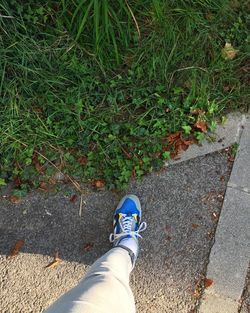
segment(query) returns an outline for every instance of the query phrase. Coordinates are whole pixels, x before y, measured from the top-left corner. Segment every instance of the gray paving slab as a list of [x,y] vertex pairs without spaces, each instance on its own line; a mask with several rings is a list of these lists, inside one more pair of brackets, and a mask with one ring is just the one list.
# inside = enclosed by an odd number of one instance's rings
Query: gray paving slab
[[237,156],[235,162],[230,179],[229,186],[244,190],[250,194],[250,116],[248,115],[244,126],[244,130],[241,137],[240,142],[239,148],[237,152]]
[[210,259],[206,276],[214,282],[211,287],[206,290],[206,293],[220,295],[226,298],[230,298],[237,301],[240,300],[241,295],[244,288],[246,274],[250,258],[250,195],[246,193],[229,187],[227,190],[221,214],[216,233],[215,243],[211,250]]
[[201,145],[192,145],[176,160],[171,160],[166,162],[166,165],[171,164],[175,164],[200,156],[217,151],[230,146],[235,143],[239,142],[241,134],[245,124],[246,119],[246,115],[239,112],[235,112],[227,115],[226,121],[223,125],[219,123],[215,132],[207,135],[207,137]]
[[[140,183],[132,182],[126,192],[133,192],[141,198],[144,218],[149,225],[143,236],[140,256],[131,277],[131,283],[135,296],[138,313],[164,313],[168,312],[191,313],[197,306],[202,283],[206,270],[207,262],[222,204],[223,197],[230,172],[230,165],[224,152],[219,152],[176,165],[170,166],[163,171],[146,176]],[[107,238],[111,230],[111,223],[113,211],[121,195],[106,191],[90,192],[83,199],[85,203],[80,219],[79,214],[79,199],[74,203],[68,201],[75,191],[66,187],[58,194],[31,193],[21,204],[13,204],[3,198],[0,199],[0,307],[3,313],[40,313],[62,294],[76,284],[96,258],[100,256],[110,248]],[[8,252],[18,238],[25,240],[21,253],[13,259],[6,258]],[[53,260],[53,255],[57,248],[63,261],[57,268],[47,270],[46,265]]]

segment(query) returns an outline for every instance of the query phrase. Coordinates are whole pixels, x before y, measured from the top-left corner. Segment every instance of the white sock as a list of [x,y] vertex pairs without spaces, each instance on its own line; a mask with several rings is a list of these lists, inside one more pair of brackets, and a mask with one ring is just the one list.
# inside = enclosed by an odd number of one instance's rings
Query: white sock
[[138,242],[135,238],[131,237],[126,237],[128,238],[124,237],[126,238],[121,239],[117,246],[124,246],[131,250],[133,253],[135,257],[136,258],[138,254],[138,248],[139,250]]

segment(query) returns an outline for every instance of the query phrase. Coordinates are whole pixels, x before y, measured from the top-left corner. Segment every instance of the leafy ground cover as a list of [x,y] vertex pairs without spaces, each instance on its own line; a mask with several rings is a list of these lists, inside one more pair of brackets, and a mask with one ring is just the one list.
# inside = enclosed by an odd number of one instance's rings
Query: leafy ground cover
[[0,186],[14,180],[15,186],[14,194],[21,197],[30,189],[55,183],[55,173],[62,172],[73,177],[77,177],[98,187],[124,188],[131,176],[138,178],[148,172],[161,167],[165,159],[176,156],[194,142],[203,141],[205,132],[216,129],[216,118],[228,111],[238,108],[246,110],[249,94],[249,72],[250,66],[249,43],[250,9],[249,1],[183,1],[161,0],[133,1],[123,0],[111,1],[105,0],[77,1],[69,0],[40,2],[31,0],[24,2],[12,0],[0,2],[0,86],[1,101],[0,130]]

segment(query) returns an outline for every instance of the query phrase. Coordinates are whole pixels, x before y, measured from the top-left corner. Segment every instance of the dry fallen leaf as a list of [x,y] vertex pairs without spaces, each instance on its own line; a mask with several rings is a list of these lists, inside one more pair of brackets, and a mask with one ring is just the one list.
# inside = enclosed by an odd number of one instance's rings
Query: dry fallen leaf
[[43,109],[38,106],[32,106],[32,110],[37,113],[43,113]]
[[167,137],[168,143],[163,149],[165,151],[170,151],[172,150],[171,154],[171,158],[174,159],[178,159],[183,151],[185,151],[188,149],[189,145],[194,144],[194,140],[183,140],[182,137],[182,133],[183,132],[179,131],[177,133],[171,134]]
[[201,225],[195,224],[193,223],[192,225],[192,229],[196,229]]
[[24,244],[24,240],[17,240],[15,243],[14,247],[10,250],[10,252],[8,256],[10,257],[14,257],[15,256],[19,254],[17,253],[19,253],[21,249]]
[[234,162],[235,158],[231,155],[228,156],[228,161],[230,162]]
[[236,50],[231,44],[231,43],[226,42],[224,47],[221,51],[222,57],[226,60],[231,60],[235,58],[239,51],[240,50]]
[[97,188],[103,188],[105,186],[105,182],[102,180],[95,180],[93,183],[93,185]]
[[215,233],[215,232],[213,229],[212,231],[208,231],[206,235],[206,239],[209,240],[210,240],[214,239]]
[[220,181],[223,182],[225,181],[225,176],[223,174],[220,178]]
[[136,173],[135,168],[133,168],[131,173],[131,177],[135,178],[136,177]]
[[206,121],[205,121],[200,120],[196,122],[194,126],[203,132],[205,132],[206,134],[207,130],[207,126]]
[[59,259],[59,254],[60,253],[56,252],[54,258],[55,259],[44,268],[54,268],[58,266],[61,261],[60,257]]
[[186,140],[182,142],[186,145],[191,145],[195,143],[195,141],[193,140]]
[[48,183],[51,185],[55,185],[56,184],[56,180],[55,177],[51,176],[48,180]]
[[182,152],[187,150],[188,149],[188,145],[186,145],[184,141],[181,139],[179,139],[175,142],[174,147],[174,151],[172,151],[171,156],[173,159],[177,159],[181,156],[180,155]]
[[70,199],[69,201],[73,203],[75,203],[77,200],[77,196],[75,193]]
[[181,137],[182,132],[179,131],[173,134],[170,134],[167,138],[169,143],[172,143]]
[[196,115],[202,115],[206,112],[204,110],[200,109],[195,109],[191,111],[191,114]]
[[138,162],[141,167],[143,164],[143,160],[139,159],[139,160]]
[[232,90],[233,88],[231,85],[227,84],[223,86],[223,90],[224,92],[228,92]]
[[48,183],[47,183],[43,181],[41,183],[40,181],[39,189],[43,191],[47,191],[48,189]]
[[17,188],[20,187],[20,186],[22,183],[20,176],[16,176],[14,179],[15,188],[16,186]]
[[[161,155],[161,152],[159,151],[155,153],[154,152],[153,157],[155,159],[159,159]],[[163,150],[165,150],[164,148]],[[167,149],[166,151],[168,151]]]
[[168,235],[167,237],[166,235],[166,240],[169,241],[171,241],[172,237]]
[[15,204],[19,204],[22,200],[22,199],[16,196],[10,196],[9,198],[10,202],[14,203]]
[[186,141],[184,141],[180,139],[180,140],[177,141],[175,147],[177,148],[175,149],[179,151],[178,152],[186,151],[188,149],[188,145],[184,142]]
[[204,281],[204,287],[206,288],[210,287],[213,283],[213,280],[211,279],[205,278]]
[[36,169],[38,173],[42,173],[44,172],[43,170],[43,166],[40,162],[38,158],[38,154],[36,153],[34,153],[32,157],[32,163]]
[[197,299],[199,299],[201,296],[202,292],[202,288],[198,285],[195,289],[193,293],[193,297]]
[[80,165],[85,165],[88,161],[87,157],[86,156],[82,156],[78,158],[78,163],[79,161]]
[[94,245],[95,244],[90,242],[88,243],[83,246],[83,250],[86,252],[90,251],[93,247]]
[[224,194],[223,193],[219,193],[217,196],[217,198],[219,201],[223,201],[224,199]]

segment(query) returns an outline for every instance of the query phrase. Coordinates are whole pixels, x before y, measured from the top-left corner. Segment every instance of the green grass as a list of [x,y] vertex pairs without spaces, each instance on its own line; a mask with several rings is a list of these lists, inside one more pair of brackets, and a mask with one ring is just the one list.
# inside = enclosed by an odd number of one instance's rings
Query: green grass
[[63,23],[72,35],[75,40],[87,46],[90,54],[97,54],[102,62],[106,60],[109,61],[110,57],[108,59],[104,49],[109,49],[109,51],[115,59],[118,64],[120,60],[120,55],[119,51],[121,47],[127,48],[131,37],[131,21],[133,17],[133,13],[127,1],[121,0],[115,1],[101,0],[103,1],[98,0],[82,1],[77,2],[73,1],[62,1],[63,10],[61,16]]
[[[38,188],[40,181],[48,181],[57,169],[88,182],[101,178],[109,188],[124,188],[131,176],[140,177],[146,173],[161,167],[165,159],[169,157],[167,135],[181,130],[185,138],[195,138],[200,140],[204,137],[194,126],[198,118],[204,120],[210,128],[214,130],[216,118],[231,110],[247,108],[249,94],[249,34],[250,18],[248,1],[174,1],[168,0],[120,1],[48,1],[41,6],[37,1],[27,1],[25,5],[13,0],[0,3],[0,26],[0,92],[1,96],[0,119],[0,185],[14,180],[16,184],[15,194],[23,195],[31,188]],[[226,42],[230,42],[239,52],[233,60],[225,60],[220,53]],[[200,117],[192,113],[197,108],[204,112]]]

